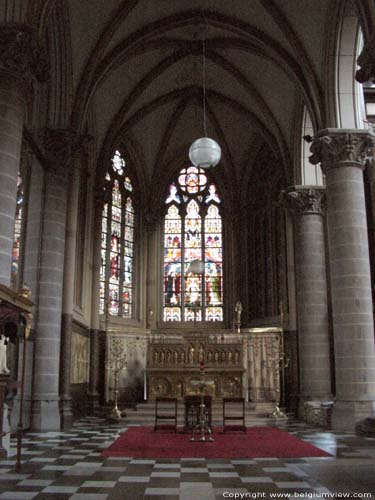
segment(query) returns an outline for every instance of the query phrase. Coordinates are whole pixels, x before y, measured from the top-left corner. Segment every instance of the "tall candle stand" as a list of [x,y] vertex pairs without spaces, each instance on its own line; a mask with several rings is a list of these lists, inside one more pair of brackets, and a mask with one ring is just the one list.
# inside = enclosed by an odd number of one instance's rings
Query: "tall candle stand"
[[111,420],[115,420],[119,421],[123,417],[125,416],[125,411],[121,412],[118,407],[118,384],[119,378],[121,371],[127,366],[126,356],[124,352],[123,346],[120,339],[113,338],[111,344],[110,354],[110,358],[108,361],[108,365],[111,375],[113,375],[114,387],[114,406],[110,412],[108,416]]
[[205,412],[206,406],[204,402],[205,389],[209,383],[205,379],[205,369],[203,359],[200,363],[200,378],[199,382],[200,396],[200,401],[198,418],[198,422],[194,428],[192,434],[190,441],[210,441],[210,442],[214,441],[212,435],[212,431],[207,421]]
[[280,312],[280,323],[281,327],[280,338],[280,346],[278,356],[274,361],[275,363],[275,369],[278,373],[281,380],[281,389],[279,386],[278,395],[278,400],[273,413],[272,412],[272,416],[276,418],[287,418],[286,414],[280,409],[280,404],[285,405],[285,370],[289,365],[290,359],[286,356],[284,348],[284,311],[283,302],[281,301],[279,306]]

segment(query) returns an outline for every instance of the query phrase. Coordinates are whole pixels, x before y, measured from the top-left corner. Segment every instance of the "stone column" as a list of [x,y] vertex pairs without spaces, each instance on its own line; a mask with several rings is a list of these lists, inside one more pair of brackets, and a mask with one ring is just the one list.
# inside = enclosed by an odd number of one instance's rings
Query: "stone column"
[[326,179],[328,230],[334,337],[336,381],[336,401],[333,411],[332,422],[334,429],[353,429],[357,421],[375,413],[375,363],[374,330],[368,240],[363,175],[363,170],[367,155],[372,155],[373,145],[373,135],[366,130],[326,129],[319,132],[311,147],[310,163],[316,164],[320,162]]
[[59,391],[60,348],[65,241],[67,198],[69,169],[71,158],[71,134],[69,130],[46,130],[43,137],[43,143],[47,166],[45,174],[45,194],[39,280],[39,292],[36,324],[33,407],[32,412],[32,427],[37,430],[60,430]]
[[[43,205],[44,193],[44,172],[42,167],[37,159],[34,156],[31,162],[31,170],[29,178],[29,191],[27,213],[24,247],[24,263],[23,282],[31,289],[31,297],[34,303],[34,312],[37,308],[38,298],[38,284],[41,238]],[[34,340],[35,342],[35,317],[33,317],[32,324],[32,329],[29,337],[26,341],[26,358],[24,396],[24,400],[23,407],[24,411],[23,420],[25,428],[30,427],[32,392],[33,370]],[[11,415],[11,424],[12,432],[16,430],[19,414],[19,393],[15,399]],[[20,343],[18,363],[18,380],[21,379],[22,358],[23,350]]]
[[34,76],[43,81],[46,77],[46,61],[31,29],[26,25],[14,23],[10,23],[0,26],[0,165],[0,283],[9,286],[10,282],[14,224],[15,220],[18,170],[19,168],[25,109],[27,102],[27,97],[31,95],[31,84]]
[[72,331],[73,318],[75,273],[77,220],[78,210],[78,199],[80,182],[80,178],[78,165],[74,165],[71,171],[69,181],[68,200],[65,242],[64,276],[63,287],[63,300],[61,326],[61,364],[60,368],[61,416],[61,425],[62,429],[69,429],[73,423],[72,402],[70,387],[71,357]]
[[327,295],[327,280],[324,227],[324,208],[325,188],[302,186],[295,186],[284,192],[283,197],[286,205],[294,216],[296,284],[298,336],[300,375],[300,414],[303,415],[303,404],[308,401],[324,401],[331,398],[331,380],[329,334]]

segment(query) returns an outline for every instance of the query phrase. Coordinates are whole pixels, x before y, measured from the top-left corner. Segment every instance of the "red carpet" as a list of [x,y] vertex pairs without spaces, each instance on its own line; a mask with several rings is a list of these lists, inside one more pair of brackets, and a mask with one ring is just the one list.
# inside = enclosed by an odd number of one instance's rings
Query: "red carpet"
[[154,432],[152,427],[131,427],[120,436],[107,450],[103,452],[103,456],[108,457],[124,456],[136,458],[193,458],[197,457],[210,458],[255,458],[264,457],[287,458],[314,457],[323,457],[331,455],[299,439],[277,428],[269,427],[252,427],[247,429],[247,434],[238,432],[222,434],[219,429],[215,429],[213,435],[215,442],[189,442],[190,434],[184,433],[162,432]]

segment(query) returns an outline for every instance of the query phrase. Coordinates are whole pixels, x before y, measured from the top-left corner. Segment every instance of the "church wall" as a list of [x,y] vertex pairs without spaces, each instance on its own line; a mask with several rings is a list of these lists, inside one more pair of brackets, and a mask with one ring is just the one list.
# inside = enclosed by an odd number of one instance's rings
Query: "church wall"
[[73,324],[71,347],[70,378],[70,388],[72,400],[72,411],[75,418],[85,415],[87,412],[87,397],[90,368],[89,364],[90,360],[90,342],[89,331],[76,323]]

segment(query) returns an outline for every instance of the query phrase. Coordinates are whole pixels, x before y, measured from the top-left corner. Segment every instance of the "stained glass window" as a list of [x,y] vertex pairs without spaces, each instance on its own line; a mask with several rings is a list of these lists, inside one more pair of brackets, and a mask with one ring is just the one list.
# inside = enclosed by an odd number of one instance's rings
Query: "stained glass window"
[[17,284],[19,272],[20,258],[21,245],[22,229],[24,197],[24,192],[22,180],[20,173],[17,180],[17,199],[14,230],[13,241],[12,259],[11,276],[11,280],[12,288],[17,289]]
[[164,300],[163,319],[168,322],[179,321],[191,322],[200,321],[223,321],[222,228],[222,221],[220,213],[220,198],[215,185],[209,182],[205,171],[192,166],[182,169],[178,177],[178,182],[171,184],[166,199],[166,213],[164,221],[164,248],[163,291]]
[[134,283],[133,277],[134,265],[134,210],[132,194],[133,189],[130,177],[126,175],[126,164],[119,151],[116,151],[112,159],[112,164],[105,176],[105,200],[102,212],[101,253],[100,286],[100,313],[127,318],[133,318],[133,305]]

